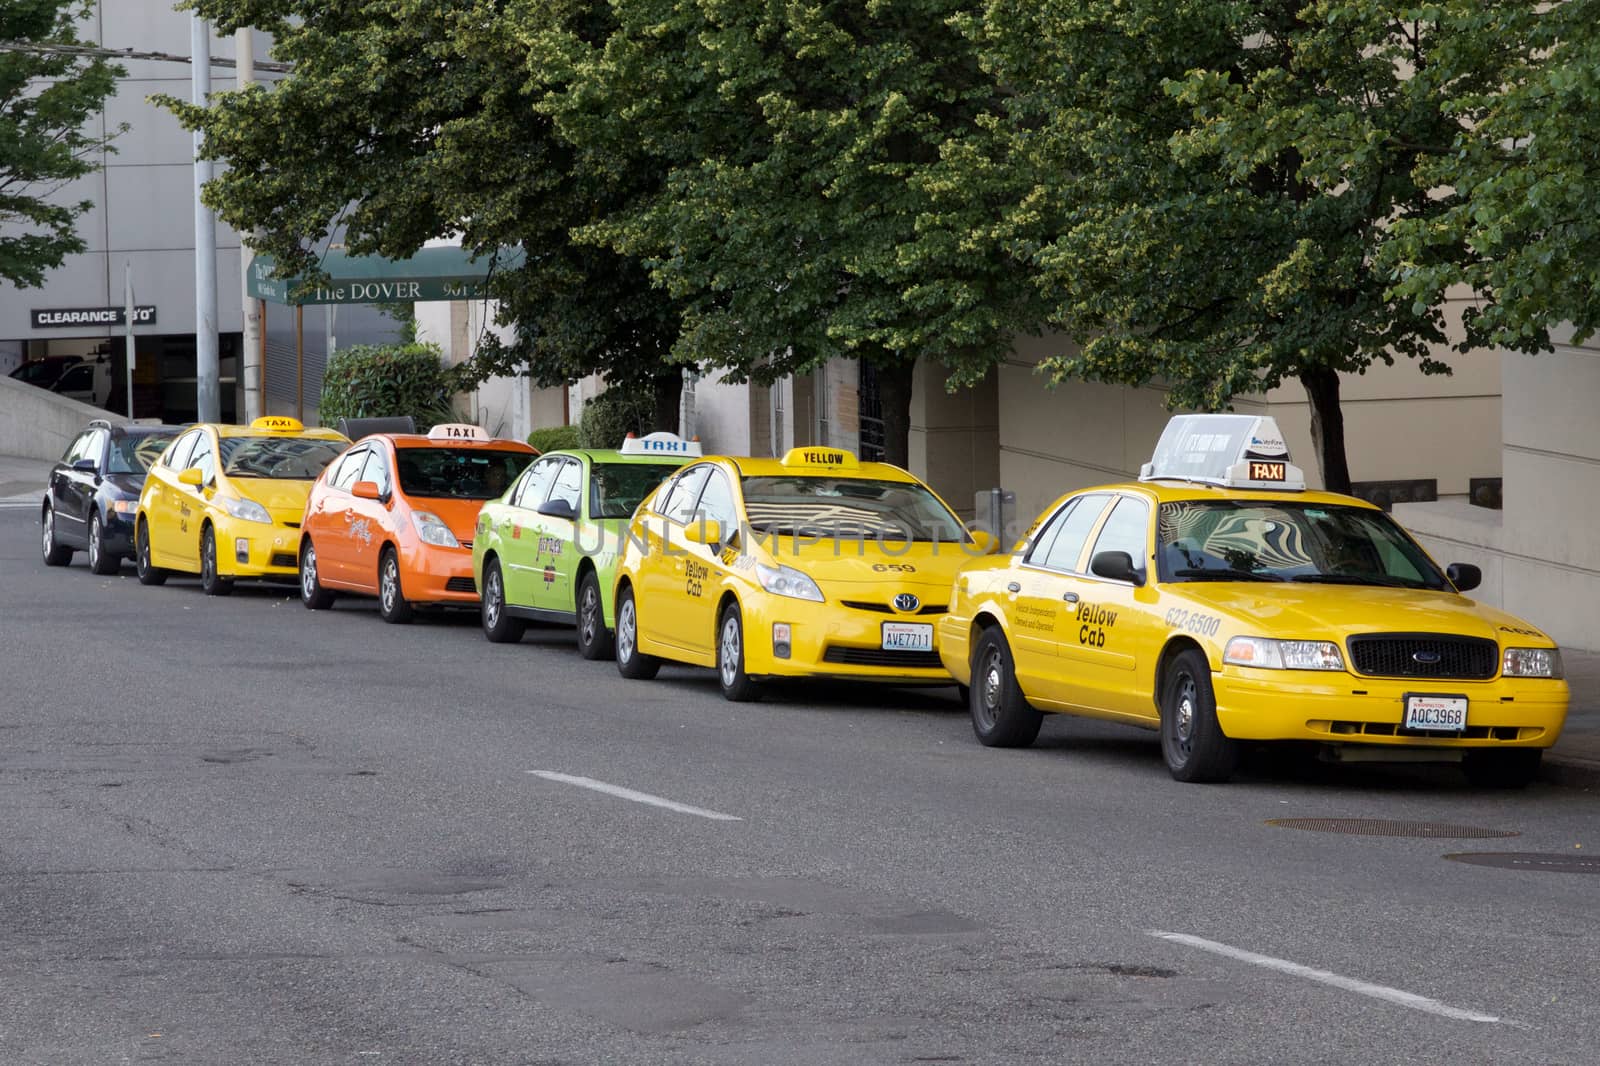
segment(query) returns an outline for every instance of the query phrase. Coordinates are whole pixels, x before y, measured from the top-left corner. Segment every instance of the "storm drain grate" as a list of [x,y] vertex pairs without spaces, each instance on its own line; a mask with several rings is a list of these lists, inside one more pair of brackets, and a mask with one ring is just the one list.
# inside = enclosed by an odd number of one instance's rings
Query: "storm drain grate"
[[1438,823],[1398,820],[1346,818],[1286,818],[1267,820],[1266,825],[1309,831],[1354,835],[1449,839],[1479,839],[1513,837],[1521,834],[1512,831]]
[[1458,853],[1444,855],[1446,859],[1458,862],[1495,868],[1514,869],[1535,872],[1600,874],[1600,857],[1582,856],[1560,853],[1525,853],[1505,852],[1501,853]]

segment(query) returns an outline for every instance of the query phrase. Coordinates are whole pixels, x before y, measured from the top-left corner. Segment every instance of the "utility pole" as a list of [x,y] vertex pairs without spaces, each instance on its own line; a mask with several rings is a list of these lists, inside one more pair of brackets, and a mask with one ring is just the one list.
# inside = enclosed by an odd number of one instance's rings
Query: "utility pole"
[[[254,256],[253,250],[243,238],[241,244],[241,294],[243,317],[242,351],[239,356],[245,416],[242,421],[247,423],[265,414],[263,407],[263,391],[262,335],[265,329],[263,303],[250,297],[248,282]],[[235,34],[237,88],[243,90],[256,81],[253,30],[241,27]]]
[[[216,259],[216,229],[214,216],[201,200],[202,187],[214,176],[212,162],[201,159],[204,135],[197,129],[193,136],[195,158],[193,179],[194,191],[197,409],[199,422],[221,421]],[[209,25],[196,15],[191,15],[192,103],[205,107],[209,102],[211,66]]]

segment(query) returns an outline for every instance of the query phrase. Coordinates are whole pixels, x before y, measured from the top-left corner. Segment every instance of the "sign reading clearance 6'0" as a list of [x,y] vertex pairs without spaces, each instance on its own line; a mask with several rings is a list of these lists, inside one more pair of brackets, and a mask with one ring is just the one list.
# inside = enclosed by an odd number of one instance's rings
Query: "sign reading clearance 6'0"
[[[31,327],[37,329],[88,326],[121,326],[125,324],[125,308],[119,307],[44,309],[30,309]],[[153,306],[134,306],[134,325],[156,324],[157,319],[157,308]]]

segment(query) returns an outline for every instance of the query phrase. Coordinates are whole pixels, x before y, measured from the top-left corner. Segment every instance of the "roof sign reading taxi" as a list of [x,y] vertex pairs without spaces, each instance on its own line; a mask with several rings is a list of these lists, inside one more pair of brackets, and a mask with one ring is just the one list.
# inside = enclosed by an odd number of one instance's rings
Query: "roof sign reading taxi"
[[258,430],[274,432],[301,432],[305,429],[301,422],[293,418],[285,416],[268,415],[255,418],[250,424],[250,428]]
[[657,431],[638,438],[630,433],[619,450],[622,455],[660,455],[694,457],[699,457],[703,454],[701,444],[696,440],[687,442],[675,434],[663,431]]
[[490,439],[483,428],[475,424],[453,423],[446,423],[433,426],[426,435],[431,440],[461,440],[486,441]]
[[855,455],[847,450],[815,446],[793,448],[787,452],[780,461],[783,467],[800,467],[830,469],[857,469],[859,465]]
[[1273,417],[1229,414],[1194,414],[1173,416],[1158,442],[1152,460],[1141,467],[1140,480],[1181,480],[1228,487],[1291,490],[1305,489],[1304,471],[1291,463],[1287,445]]

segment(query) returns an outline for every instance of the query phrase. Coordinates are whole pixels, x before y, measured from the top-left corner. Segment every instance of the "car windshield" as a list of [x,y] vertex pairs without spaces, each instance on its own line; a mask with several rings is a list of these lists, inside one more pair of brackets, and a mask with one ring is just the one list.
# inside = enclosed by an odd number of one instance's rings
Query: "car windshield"
[[224,473],[231,477],[302,480],[315,479],[328,464],[349,446],[345,441],[297,437],[223,437],[219,444]]
[[173,432],[163,433],[130,434],[113,439],[108,457],[107,472],[113,474],[130,474],[141,475],[146,473],[177,434]]
[[845,538],[882,537],[901,540],[962,542],[966,535],[963,525],[930,491],[918,483],[824,476],[751,476],[741,480],[749,524],[757,532]]
[[530,452],[493,450],[476,448],[407,447],[397,449],[397,473],[402,492],[409,496],[436,498],[488,499],[499,497],[534,457]]
[[595,518],[629,518],[647,494],[681,467],[677,464],[635,463],[606,463],[594,465],[591,470],[590,493],[590,517]]
[[1418,545],[1382,511],[1350,506],[1269,501],[1198,500],[1166,503],[1160,506],[1158,564],[1164,581],[1273,581],[1441,589],[1449,585]]

